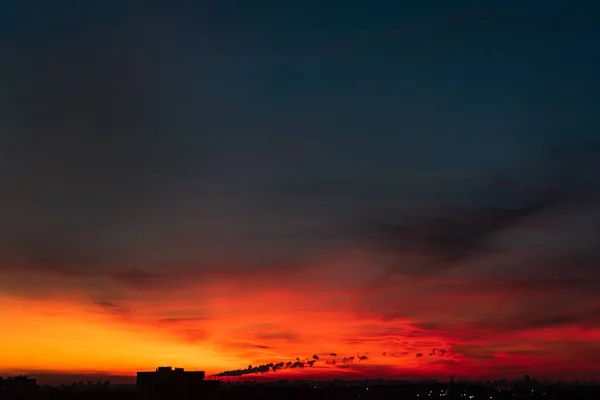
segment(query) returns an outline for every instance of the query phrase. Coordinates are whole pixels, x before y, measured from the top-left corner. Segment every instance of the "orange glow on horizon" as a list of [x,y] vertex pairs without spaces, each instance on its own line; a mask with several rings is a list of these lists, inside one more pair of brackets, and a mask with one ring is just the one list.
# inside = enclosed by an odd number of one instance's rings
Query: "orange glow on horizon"
[[234,365],[213,351],[208,344],[199,344],[191,346],[168,339],[164,332],[128,325],[126,321],[117,321],[108,316],[92,312],[82,307],[61,301],[54,302],[42,301],[24,301],[2,298],[3,312],[0,316],[0,342],[10,345],[2,346],[2,359],[0,363],[0,370],[24,370],[86,372],[107,372],[127,375],[141,369],[146,369],[167,363],[174,363],[193,368],[203,367],[215,369],[223,365]]
[[[243,294],[232,283],[185,289],[188,296],[183,299],[171,292],[153,299],[153,294],[142,293],[119,302],[93,302],[77,295],[28,300],[18,296],[0,296],[3,311],[0,315],[0,371],[21,372],[101,373],[119,375],[132,375],[141,370],[152,370],[162,364],[206,371],[208,375],[263,364],[317,358],[313,366],[300,369],[287,369],[256,376],[251,379],[283,379],[298,376],[327,379],[338,377],[445,377],[451,375],[467,377],[488,376],[522,376],[523,372],[535,371],[551,376],[560,370],[561,363],[579,356],[569,345],[573,338],[595,350],[600,342],[600,330],[571,325],[501,334],[481,328],[480,332],[469,332],[473,327],[441,329],[427,329],[418,318],[386,318],[375,312],[359,312],[361,295],[350,287],[346,292],[333,289],[328,294],[306,293],[301,290],[274,290],[270,287]],[[592,365],[581,364],[581,371],[593,374]],[[354,361],[343,363],[343,357],[354,357]],[[357,355],[368,357],[359,362]],[[225,376],[226,380],[240,378]]]

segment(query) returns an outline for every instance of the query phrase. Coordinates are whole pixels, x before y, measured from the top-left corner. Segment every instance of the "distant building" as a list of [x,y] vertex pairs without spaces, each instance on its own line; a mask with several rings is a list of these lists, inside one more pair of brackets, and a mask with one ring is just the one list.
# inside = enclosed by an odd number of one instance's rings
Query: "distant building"
[[17,377],[5,378],[0,377],[0,399],[17,399],[32,396],[37,393],[37,388],[36,379],[31,379],[25,376],[15,376]]
[[219,381],[209,381],[205,380],[205,371],[186,371],[182,368],[160,367],[153,372],[137,372],[137,390],[140,400],[150,400],[169,399],[178,400],[199,399],[209,397],[216,389],[220,383]]

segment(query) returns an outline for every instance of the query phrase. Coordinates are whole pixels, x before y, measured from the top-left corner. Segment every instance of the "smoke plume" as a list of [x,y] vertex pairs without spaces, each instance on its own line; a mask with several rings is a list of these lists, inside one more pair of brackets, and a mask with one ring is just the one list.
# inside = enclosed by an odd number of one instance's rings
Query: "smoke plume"
[[316,359],[309,359],[301,360],[297,357],[295,362],[290,361],[286,362],[271,363],[255,366],[250,365],[244,369],[228,370],[212,376],[216,377],[221,377],[230,376],[230,377],[254,374],[263,374],[284,369],[291,369],[311,367],[315,364],[318,358]]
[[[303,360],[297,357],[294,361],[280,362],[274,363],[274,362],[256,366],[249,365],[248,368],[224,371],[218,374],[211,375],[215,377],[234,377],[253,374],[263,374],[286,369],[301,369],[312,366],[321,361],[320,357],[316,353],[310,358],[306,358]],[[357,354],[357,356],[344,357],[339,359],[325,360],[325,364],[329,365],[348,364],[357,361],[369,360],[369,357],[365,355],[361,356]],[[337,357],[337,353],[330,353],[330,356]]]

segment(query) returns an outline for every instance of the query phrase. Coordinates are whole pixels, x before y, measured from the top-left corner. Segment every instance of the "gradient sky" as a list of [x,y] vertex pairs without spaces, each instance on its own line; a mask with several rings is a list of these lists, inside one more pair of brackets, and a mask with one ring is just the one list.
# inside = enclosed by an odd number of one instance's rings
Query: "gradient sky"
[[600,52],[600,9],[578,1],[462,2],[242,1],[82,1],[59,7],[43,1],[4,0],[0,12],[0,373],[128,375],[166,364],[215,373],[269,363],[316,359],[314,366],[269,372],[268,377],[424,377],[476,379],[521,377],[526,373],[538,379],[600,379]]

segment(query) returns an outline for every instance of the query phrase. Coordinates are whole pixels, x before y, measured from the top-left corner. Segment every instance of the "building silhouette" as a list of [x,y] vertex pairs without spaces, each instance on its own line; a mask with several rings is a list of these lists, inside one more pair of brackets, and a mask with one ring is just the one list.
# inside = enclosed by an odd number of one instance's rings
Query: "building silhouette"
[[0,399],[18,399],[32,396],[36,394],[38,388],[36,383],[36,379],[31,379],[25,376],[15,376],[17,377],[5,378],[0,377]]
[[157,400],[162,399],[185,400],[196,398],[198,399],[210,397],[218,387],[220,383],[219,381],[209,381],[205,380],[205,371],[186,371],[182,368],[160,367],[153,372],[137,372],[137,390],[140,400]]

